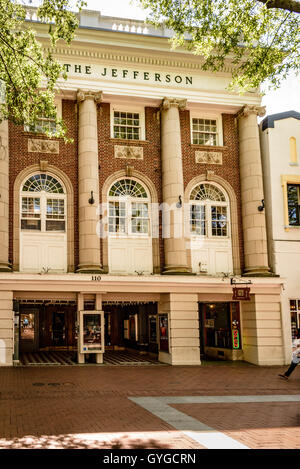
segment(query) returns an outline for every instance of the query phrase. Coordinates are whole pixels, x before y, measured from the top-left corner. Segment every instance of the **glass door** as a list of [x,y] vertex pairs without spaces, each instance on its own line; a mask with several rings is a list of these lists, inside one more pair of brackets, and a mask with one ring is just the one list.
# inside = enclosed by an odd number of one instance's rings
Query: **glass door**
[[34,310],[29,310],[20,313],[20,328],[19,326],[20,334],[20,352],[33,352],[37,350],[38,346],[37,347],[38,341],[38,312]]

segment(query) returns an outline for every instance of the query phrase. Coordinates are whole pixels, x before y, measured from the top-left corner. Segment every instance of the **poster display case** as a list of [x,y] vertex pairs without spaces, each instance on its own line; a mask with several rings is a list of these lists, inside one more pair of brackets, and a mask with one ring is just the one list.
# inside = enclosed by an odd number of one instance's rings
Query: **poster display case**
[[104,311],[90,310],[92,311],[80,311],[80,325],[79,329],[80,339],[80,353],[104,353]]
[[160,314],[159,317],[159,341],[160,351],[169,352],[169,332],[168,315],[166,314]]

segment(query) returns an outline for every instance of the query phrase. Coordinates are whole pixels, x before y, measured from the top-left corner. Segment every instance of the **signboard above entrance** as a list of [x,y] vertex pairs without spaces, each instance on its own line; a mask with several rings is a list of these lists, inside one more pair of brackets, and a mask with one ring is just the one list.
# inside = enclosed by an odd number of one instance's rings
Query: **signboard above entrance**
[[193,76],[176,73],[169,73],[156,71],[138,70],[131,68],[119,68],[103,65],[105,66],[101,66],[86,64],[77,64],[65,63],[64,66],[67,73],[73,76],[93,76],[94,78],[109,79],[113,79],[146,83],[167,84],[171,84],[189,86],[193,86]]
[[238,300],[243,301],[250,300],[250,288],[248,287],[234,287],[233,290],[233,295],[232,299],[234,300]]

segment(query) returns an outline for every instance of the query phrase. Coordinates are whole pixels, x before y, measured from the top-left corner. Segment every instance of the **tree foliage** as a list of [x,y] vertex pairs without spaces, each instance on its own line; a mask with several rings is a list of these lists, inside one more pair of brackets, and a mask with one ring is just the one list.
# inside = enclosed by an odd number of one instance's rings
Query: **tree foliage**
[[221,71],[224,67],[228,58],[233,66],[233,77],[229,88],[245,92],[257,87],[267,79],[271,86],[277,88],[290,72],[298,73],[300,69],[300,56],[299,52],[300,44],[300,4],[299,0],[139,0],[143,7],[150,9],[149,21],[157,25],[163,23],[175,32],[172,42],[173,47],[184,46],[198,55],[202,56],[204,70]]
[[[48,33],[49,47],[44,47],[37,39],[32,23],[26,21],[26,10],[23,4],[9,0],[0,0],[0,69],[1,91],[0,120],[9,119],[17,124],[25,124],[33,126],[39,117],[53,118],[56,122],[56,137],[65,137],[66,130],[62,120],[58,118],[54,100],[55,89],[58,78],[66,75],[64,69],[54,58],[52,51],[58,40],[63,39],[68,45],[73,38],[75,30],[78,25],[78,20],[75,14],[71,12],[69,0],[43,0],[37,12],[40,21],[48,24]],[[84,5],[83,0],[78,0],[77,6],[78,10]]]

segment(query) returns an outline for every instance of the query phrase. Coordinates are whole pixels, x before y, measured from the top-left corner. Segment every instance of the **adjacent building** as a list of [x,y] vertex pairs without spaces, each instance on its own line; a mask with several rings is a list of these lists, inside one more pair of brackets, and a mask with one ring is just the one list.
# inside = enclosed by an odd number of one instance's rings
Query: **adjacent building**
[[[170,50],[170,31],[163,28],[155,30],[141,22],[101,16],[100,12],[84,11],[80,13],[80,27],[70,47],[59,43],[55,54],[68,71],[68,81],[61,81],[56,101],[73,143],[47,137],[44,132],[53,128],[51,120],[41,117],[35,128],[25,128],[3,121],[0,130],[0,361],[2,366],[16,364],[22,355],[53,350],[76,350],[81,363],[94,352],[98,363],[102,363],[104,351],[128,348],[150,353],[162,362],[174,365],[200,365],[202,357],[246,361],[260,365],[284,364],[285,360],[281,307],[282,280],[270,268],[266,229],[266,213],[262,206],[264,197],[259,132],[256,116],[264,114],[259,93],[240,95],[227,91],[232,66],[229,62],[222,73],[202,72],[200,58],[183,49]],[[43,42],[45,27],[35,16],[35,9],[28,8],[28,20],[33,21],[39,38]]]
[[288,111],[265,117],[260,124],[261,143],[267,228],[269,251],[269,265],[274,273],[284,278],[284,288],[282,292],[282,329],[286,362],[290,361],[292,340],[296,338],[300,328],[300,169],[299,165],[300,145],[300,113],[293,111]]

